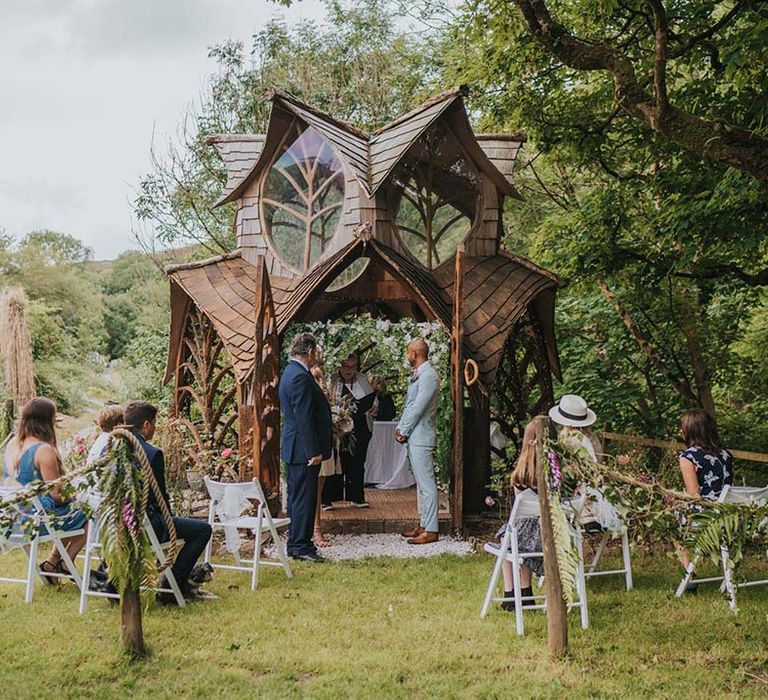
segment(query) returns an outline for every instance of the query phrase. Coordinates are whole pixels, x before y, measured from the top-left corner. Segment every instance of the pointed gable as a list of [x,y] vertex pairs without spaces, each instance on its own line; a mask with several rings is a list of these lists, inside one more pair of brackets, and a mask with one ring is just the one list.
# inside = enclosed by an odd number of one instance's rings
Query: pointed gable
[[370,172],[371,194],[379,188],[411,146],[445,111],[453,102],[461,97],[461,90],[453,90],[441,94],[412,111],[378,130],[370,140]]

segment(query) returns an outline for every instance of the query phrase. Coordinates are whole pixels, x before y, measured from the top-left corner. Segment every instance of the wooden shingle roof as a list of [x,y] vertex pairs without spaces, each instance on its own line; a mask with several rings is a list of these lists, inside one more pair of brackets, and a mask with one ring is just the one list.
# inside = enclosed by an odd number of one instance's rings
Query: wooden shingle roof
[[454,101],[460,98],[462,94],[460,90],[453,90],[442,94],[378,130],[370,139],[370,195],[378,189],[412,145]]
[[[523,314],[534,299],[548,289],[555,289],[562,284],[557,277],[525,260],[502,252],[496,256],[465,258],[465,275],[464,279],[465,301],[464,337],[466,351],[478,363],[483,384],[487,387],[492,387],[508,336],[514,324]],[[453,298],[454,270],[448,266],[443,266],[433,272],[436,284],[448,298]],[[559,368],[553,365],[553,370],[558,374]]]
[[[256,267],[244,260],[238,253],[194,263],[170,266],[165,270],[173,282],[178,285],[211,321],[231,358],[237,379],[242,382],[247,378],[253,367],[253,357],[255,345],[255,283]],[[171,347],[171,357],[175,348]]]
[[246,177],[257,161],[263,149],[265,141],[265,135],[245,135],[229,134],[225,135],[213,135],[206,138],[207,143],[214,146],[225,165],[228,177],[227,182],[215,206],[223,202]]
[[[465,351],[478,362],[483,385],[492,387],[508,336],[514,324],[534,301],[551,306],[554,302],[554,291],[561,283],[557,277],[524,259],[503,253],[495,256],[465,258]],[[212,321],[232,359],[238,380],[244,381],[253,369],[255,322],[255,287],[256,267],[236,254],[191,264],[167,267],[169,276]],[[356,238],[301,279],[271,278],[278,332],[282,335],[292,321],[300,320],[305,310],[349,264],[363,254],[377,257],[408,285],[437,319],[449,329],[451,324],[454,272],[452,266],[444,266],[434,271],[427,271],[409,258],[378,242]],[[543,324],[548,345],[554,345],[551,326]],[[553,371],[558,372],[556,353],[550,356]],[[172,337],[171,358],[175,351]]]
[[342,160],[350,169],[370,198],[380,188],[409,149],[437,120],[450,111],[453,132],[481,170],[485,171],[505,194],[520,197],[504,172],[499,169],[497,160],[489,156],[475,137],[463,105],[464,89],[457,89],[444,92],[383,127],[370,136],[358,128],[303,102],[289,93],[273,90],[268,94],[280,115],[273,108],[266,137],[259,135],[229,135],[210,137],[209,142],[215,146],[225,161],[230,176],[225,190],[216,205],[237,200],[249,183],[274,155],[275,143],[286,126],[283,115],[288,114],[299,118],[320,133],[336,150]]

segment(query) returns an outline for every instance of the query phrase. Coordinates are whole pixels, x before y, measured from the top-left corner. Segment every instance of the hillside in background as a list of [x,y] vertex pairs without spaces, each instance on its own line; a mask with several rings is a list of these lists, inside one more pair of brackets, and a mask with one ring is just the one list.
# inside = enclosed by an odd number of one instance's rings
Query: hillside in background
[[[0,238],[0,288],[20,286],[29,298],[29,318],[37,391],[54,399],[63,413],[74,414],[87,410],[92,399],[146,398],[158,401],[164,398],[161,382],[167,344],[168,306],[168,283],[163,271],[163,265],[198,259],[210,253],[193,245],[157,252],[129,251],[110,261],[93,260],[91,251],[75,237],[56,232],[43,231],[31,233],[17,242],[7,237]],[[4,393],[0,382],[0,396]]]

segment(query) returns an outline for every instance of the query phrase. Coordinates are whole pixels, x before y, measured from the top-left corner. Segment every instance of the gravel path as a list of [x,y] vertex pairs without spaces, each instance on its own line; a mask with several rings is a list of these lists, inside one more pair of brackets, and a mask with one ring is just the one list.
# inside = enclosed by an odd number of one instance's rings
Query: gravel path
[[424,545],[409,545],[404,537],[397,534],[368,534],[352,535],[329,535],[333,543],[330,547],[320,548],[320,553],[325,557],[334,561],[363,559],[369,557],[387,556],[398,558],[410,558],[436,556],[444,554],[466,555],[471,552],[471,542],[450,537],[442,537],[438,542]]

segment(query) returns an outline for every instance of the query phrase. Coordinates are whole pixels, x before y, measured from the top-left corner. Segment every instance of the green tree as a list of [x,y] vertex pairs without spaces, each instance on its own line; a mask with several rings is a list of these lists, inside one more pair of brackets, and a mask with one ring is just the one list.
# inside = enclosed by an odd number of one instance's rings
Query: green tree
[[[641,430],[649,435],[674,434],[681,408],[698,404],[719,415],[730,439],[742,444],[752,438],[734,417],[754,388],[736,349],[745,329],[740,321],[753,313],[762,286],[768,282],[766,185],[749,175],[649,127],[629,109],[609,74],[572,68],[534,37],[515,5],[480,1],[464,3],[445,44],[448,81],[473,84],[473,103],[482,130],[525,130],[530,138],[516,177],[528,200],[507,210],[508,246],[559,272],[570,284],[561,296],[558,318],[567,388],[580,388],[619,429]],[[705,111],[759,132],[766,118],[764,53],[753,26],[742,19],[723,27],[716,59],[702,60],[702,47],[697,44],[676,58],[670,86],[677,108],[693,113]],[[557,19],[593,43],[621,35],[637,62],[647,56],[647,4],[598,4],[558,3]],[[704,4],[676,5],[674,25],[679,33],[675,45],[708,20]],[[640,79],[653,84],[652,66]],[[728,7],[708,5],[710,12],[727,12]]]

